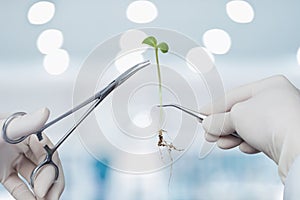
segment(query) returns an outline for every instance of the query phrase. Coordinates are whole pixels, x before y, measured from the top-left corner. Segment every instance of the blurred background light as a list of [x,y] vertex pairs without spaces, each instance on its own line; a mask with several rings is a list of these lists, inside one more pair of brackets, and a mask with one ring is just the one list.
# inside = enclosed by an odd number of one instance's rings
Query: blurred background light
[[142,31],[132,29],[134,30],[129,30],[127,31],[121,36],[120,41],[120,48],[123,50],[130,50],[144,47],[145,45],[142,44],[142,42],[147,36],[147,34]]
[[50,21],[53,17],[55,13],[55,6],[53,3],[45,1],[41,1],[32,5],[29,10],[27,16],[28,19],[31,24],[38,25],[44,24]]
[[215,63],[215,58],[213,54],[209,51],[208,52],[207,48],[203,47],[201,47],[207,54],[213,63]]
[[40,52],[44,54],[48,54],[52,52],[54,50],[60,49],[63,43],[63,35],[61,31],[56,29],[50,29],[43,31],[39,36],[37,42],[37,46]]
[[239,0],[233,0],[235,1],[231,1],[226,4],[226,11],[228,15],[234,22],[241,23],[249,23],[253,21],[254,17],[254,11],[252,7],[248,2]]
[[231,44],[231,39],[228,33],[223,30],[219,29],[212,29],[207,31],[206,31],[203,36],[203,42],[207,49],[214,54],[225,54],[230,50]]
[[199,66],[202,67],[198,69],[200,73],[205,73],[211,70],[214,66],[214,58],[212,54],[204,48],[202,47],[195,47],[188,52],[186,56],[187,63],[189,67],[192,71],[197,72],[197,70],[192,66]]
[[133,52],[125,53],[123,56],[120,52],[120,57],[117,58],[114,63],[117,68],[117,70],[121,73],[125,72],[126,70],[140,62],[144,61],[144,56],[142,55],[143,51],[137,51]]
[[44,57],[44,63],[43,61],[44,67],[49,74],[54,75],[59,75],[66,71],[69,65],[69,55],[67,51],[62,49],[57,49],[52,51]]
[[156,6],[151,2],[150,1],[142,0],[138,0],[140,1],[135,1],[130,4],[127,9],[126,14],[128,19],[133,22],[138,23],[147,23],[151,22],[157,17],[158,13]]

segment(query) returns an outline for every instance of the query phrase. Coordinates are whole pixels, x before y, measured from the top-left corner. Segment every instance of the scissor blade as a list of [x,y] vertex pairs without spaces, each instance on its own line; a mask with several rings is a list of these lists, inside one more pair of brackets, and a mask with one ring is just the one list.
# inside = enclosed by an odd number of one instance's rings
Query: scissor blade
[[143,62],[142,62],[130,68],[123,73],[114,80],[107,86],[103,89],[97,93],[96,94],[94,98],[97,99],[103,99],[111,92],[117,87],[120,85],[137,72],[147,66],[150,65],[150,61],[148,60]]
[[149,65],[150,63],[150,61],[145,61],[143,62],[138,64],[132,67],[119,76],[119,77],[110,83],[110,84],[100,91],[93,96],[89,98],[80,104],[53,120],[44,125],[40,130],[40,132],[44,130],[57,122],[73,113],[97,99],[99,99],[103,100],[107,95],[131,76],[136,73],[136,72]]
[[136,65],[127,70],[123,73],[117,78],[115,80],[116,85],[118,86],[122,84],[124,82],[130,77],[136,73],[138,71],[151,64],[149,60],[139,63]]

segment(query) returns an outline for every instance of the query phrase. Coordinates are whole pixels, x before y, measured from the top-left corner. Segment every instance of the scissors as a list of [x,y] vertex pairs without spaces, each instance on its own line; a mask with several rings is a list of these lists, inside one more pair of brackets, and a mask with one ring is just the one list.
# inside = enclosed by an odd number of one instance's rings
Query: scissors
[[[201,124],[202,122],[207,116],[208,115],[205,115],[185,107],[175,104],[166,104],[164,105],[159,105],[159,107],[173,107],[178,109],[192,116],[197,118]],[[238,133],[236,132],[229,134],[231,135],[238,138],[242,139]]]
[[36,134],[40,142],[43,138],[42,136],[42,132],[49,127],[75,112],[87,105],[93,103],[80,118],[78,122],[74,124],[68,132],[57,142],[53,148],[51,148],[47,145],[43,146],[46,152],[46,156],[44,160],[32,171],[30,178],[30,186],[34,189],[34,181],[38,173],[41,169],[47,165],[53,166],[55,170],[55,179],[56,181],[59,175],[59,170],[57,165],[53,162],[52,157],[54,153],[60,146],[86,118],[112,91],[124,82],[138,71],[149,65],[150,65],[150,61],[144,61],[132,67],[123,73],[109,84],[103,89],[77,106],[44,125],[39,131],[30,134],[26,136],[21,137],[17,139],[10,139],[7,135],[7,129],[12,120],[18,117],[27,114],[23,112],[18,112],[13,114],[7,118],[3,125],[2,130],[2,136],[5,141],[11,144],[16,144],[21,142],[26,139],[29,135]]

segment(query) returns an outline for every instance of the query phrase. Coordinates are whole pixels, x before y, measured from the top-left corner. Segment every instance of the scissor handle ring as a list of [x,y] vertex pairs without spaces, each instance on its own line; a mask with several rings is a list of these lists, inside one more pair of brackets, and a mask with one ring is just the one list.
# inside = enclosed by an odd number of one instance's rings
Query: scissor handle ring
[[59,169],[57,165],[53,162],[52,157],[55,150],[49,148],[47,144],[44,148],[45,149],[47,153],[45,158],[43,162],[38,165],[32,172],[30,178],[30,184],[31,188],[34,188],[34,181],[39,172],[42,168],[47,166],[48,165],[52,165],[50,166],[54,167],[55,172],[55,176],[54,180],[55,182],[58,178],[59,174]]
[[25,112],[17,112],[13,114],[8,117],[5,121],[2,127],[2,136],[4,140],[8,143],[12,144],[16,144],[21,142],[27,138],[29,136],[23,136],[17,139],[10,139],[7,135],[7,130],[8,126],[11,122],[14,119],[20,116],[22,116],[26,114]]

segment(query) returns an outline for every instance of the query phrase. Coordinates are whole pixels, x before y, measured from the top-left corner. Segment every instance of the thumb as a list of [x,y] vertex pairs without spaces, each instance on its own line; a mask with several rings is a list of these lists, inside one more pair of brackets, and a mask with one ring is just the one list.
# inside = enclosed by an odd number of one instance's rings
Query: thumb
[[230,112],[226,112],[228,113],[223,113],[213,114],[204,119],[202,123],[203,127],[207,134],[208,134],[212,137],[216,137],[220,136],[221,137],[217,140],[217,144],[220,148],[224,149],[227,149],[232,148],[241,144],[243,139],[232,136],[231,134],[235,132],[235,128],[230,115]]
[[205,131],[210,134],[214,136],[222,136],[229,135],[235,131],[235,128],[233,123],[232,122],[231,117],[229,112],[225,113],[223,113],[213,114],[207,117],[203,120],[202,125]]
[[[42,127],[48,119],[49,115],[50,112],[48,108],[43,108],[41,109],[36,111],[32,113],[17,117],[10,122],[7,128],[7,136],[11,139],[16,139],[36,132],[40,129],[42,128]],[[1,128],[6,120],[2,120],[0,124],[1,124]]]

